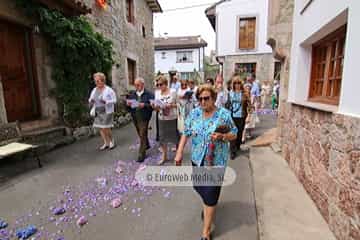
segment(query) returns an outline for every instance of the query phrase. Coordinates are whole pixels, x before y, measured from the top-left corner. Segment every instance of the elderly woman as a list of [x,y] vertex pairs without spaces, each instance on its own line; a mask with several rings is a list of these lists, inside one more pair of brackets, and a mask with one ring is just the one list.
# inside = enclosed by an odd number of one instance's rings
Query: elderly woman
[[[217,97],[215,89],[210,85],[206,84],[199,87],[196,95],[200,105],[200,107],[193,110],[186,120],[184,133],[181,138],[175,159],[176,165],[180,165],[183,157],[183,152],[187,141],[191,136],[192,142],[191,158],[194,170],[201,166],[209,166],[226,167],[229,154],[229,141],[236,139],[237,129],[233,122],[230,112],[224,108],[218,108],[214,105]],[[202,199],[203,203],[203,213],[204,221],[202,235],[202,240],[210,240],[211,225],[213,221],[216,207],[220,194],[221,188],[221,184],[214,186],[193,186]]]
[[95,117],[94,121],[93,126],[100,129],[100,134],[102,138],[104,143],[100,148],[100,150],[104,150],[108,148],[113,149],[115,145],[112,135],[111,129],[113,126],[113,115],[116,102],[117,101],[115,91],[114,93],[113,89],[106,85],[106,76],[102,73],[98,72],[93,75],[96,87],[92,91],[90,96],[89,101],[91,108],[95,108]]
[[155,96],[155,100],[152,105],[155,110],[159,112],[159,140],[161,148],[162,154],[162,159],[157,163],[160,165],[164,163],[167,160],[168,146],[169,143],[177,144],[178,140],[177,127],[177,95],[176,90],[168,87],[168,82],[165,76],[159,76],[157,83],[157,87],[159,91]]
[[231,142],[231,159],[235,159],[237,151],[239,150],[242,142],[242,137],[245,125],[245,121],[249,112],[250,102],[249,96],[246,94],[244,92],[243,82],[238,75],[234,75],[232,79],[232,89],[229,93],[229,109],[231,113],[233,120],[238,130],[236,140]]

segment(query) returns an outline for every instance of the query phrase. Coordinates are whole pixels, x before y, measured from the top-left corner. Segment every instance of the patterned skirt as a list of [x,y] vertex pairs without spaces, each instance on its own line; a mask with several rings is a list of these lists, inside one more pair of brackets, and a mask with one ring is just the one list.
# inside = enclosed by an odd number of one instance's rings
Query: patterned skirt
[[111,128],[114,126],[113,121],[113,113],[109,114],[106,113],[105,107],[96,107],[95,111],[96,113],[96,114],[93,125],[94,128]]

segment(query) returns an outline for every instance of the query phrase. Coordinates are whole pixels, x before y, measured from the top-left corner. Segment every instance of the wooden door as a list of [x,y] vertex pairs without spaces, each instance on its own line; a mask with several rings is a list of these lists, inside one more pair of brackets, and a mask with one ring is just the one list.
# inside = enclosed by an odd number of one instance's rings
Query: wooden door
[[35,93],[35,87],[33,83],[32,74],[30,39],[30,34],[28,29],[17,25],[0,20],[0,76],[3,87],[5,104],[8,122],[17,121],[24,121],[34,119],[37,114],[37,107]]
[[136,62],[130,59],[127,59],[128,69],[128,81],[129,85],[134,85],[134,83],[136,75]]

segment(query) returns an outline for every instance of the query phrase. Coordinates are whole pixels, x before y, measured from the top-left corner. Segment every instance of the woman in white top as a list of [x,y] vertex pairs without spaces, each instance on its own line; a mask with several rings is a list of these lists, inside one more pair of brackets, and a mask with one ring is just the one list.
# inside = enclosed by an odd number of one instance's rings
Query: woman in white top
[[155,101],[153,104],[154,109],[159,112],[159,139],[162,151],[162,158],[158,164],[160,165],[164,163],[167,159],[167,145],[170,143],[177,144],[178,140],[177,129],[177,99],[176,90],[168,88],[168,81],[164,76],[160,76],[157,82],[157,87],[161,90],[155,96]]
[[184,125],[185,119],[189,112],[189,108],[188,103],[189,105],[188,97],[189,96],[185,93],[190,91],[188,87],[187,82],[186,80],[181,80],[180,83],[181,83],[180,88],[177,92],[177,99],[178,99],[177,103],[178,107],[177,106],[178,113],[177,124],[178,130],[181,135],[184,130]]
[[269,82],[270,81],[264,81],[264,82],[261,88],[261,99],[262,105],[261,103],[261,108],[264,108],[268,106],[269,105],[269,101],[271,94],[271,90],[272,90],[270,85]]
[[103,140],[104,144],[100,148],[100,150],[104,150],[107,148],[111,149],[115,147],[115,144],[113,140],[112,135],[111,129],[113,126],[113,118],[114,110],[116,102],[116,95],[112,88],[106,85],[106,76],[102,73],[95,73],[93,76],[96,86],[92,91],[90,96],[89,101],[91,108],[95,108],[95,117],[93,125],[94,128],[100,128],[100,134]]

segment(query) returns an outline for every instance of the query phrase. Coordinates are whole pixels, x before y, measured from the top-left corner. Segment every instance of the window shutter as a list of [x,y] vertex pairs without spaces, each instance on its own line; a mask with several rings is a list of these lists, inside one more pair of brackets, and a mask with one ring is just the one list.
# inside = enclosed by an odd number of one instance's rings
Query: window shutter
[[244,19],[240,19],[239,39],[239,48],[242,49],[254,49],[255,47],[256,27],[256,18],[246,18]]
[[344,54],[345,39],[346,33],[346,25],[313,45],[312,56],[312,66],[310,83],[309,96],[310,100],[332,104],[337,104],[339,100],[341,85]]

